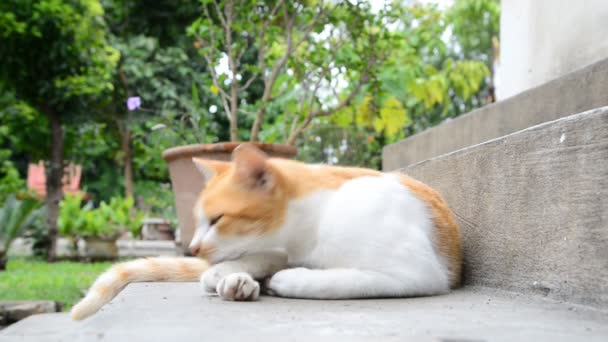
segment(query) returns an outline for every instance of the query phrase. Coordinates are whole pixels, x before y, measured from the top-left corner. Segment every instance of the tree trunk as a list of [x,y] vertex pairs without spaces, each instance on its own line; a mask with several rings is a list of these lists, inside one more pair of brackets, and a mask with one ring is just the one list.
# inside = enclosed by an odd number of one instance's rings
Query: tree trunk
[[130,129],[125,125],[120,131],[122,144],[122,148],[124,155],[123,159],[124,167],[124,175],[125,197],[133,197],[134,195],[133,173],[132,164],[131,134]]
[[48,239],[50,243],[47,255],[47,261],[56,261],[56,244],[58,232],[57,222],[59,213],[59,204],[63,196],[62,181],[64,172],[63,165],[64,140],[63,129],[60,116],[51,109],[45,110],[51,126],[51,135],[50,158],[49,164],[47,169],[46,182],[46,191],[47,223],[49,231]]
[[6,255],[6,251],[0,251],[0,271],[5,271],[6,269],[7,259]]

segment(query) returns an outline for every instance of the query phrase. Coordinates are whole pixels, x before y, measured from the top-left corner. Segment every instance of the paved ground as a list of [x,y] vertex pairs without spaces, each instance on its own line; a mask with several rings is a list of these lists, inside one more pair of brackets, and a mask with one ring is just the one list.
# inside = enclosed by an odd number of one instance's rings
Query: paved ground
[[83,322],[71,322],[66,314],[51,314],[34,316],[9,327],[0,333],[0,341],[257,341],[314,341],[318,340],[445,341],[608,341],[608,312],[483,288],[464,288],[446,296],[406,299],[327,301],[295,300],[265,297],[258,302],[247,303],[225,302],[214,296],[203,295],[196,283],[150,283],[129,285],[114,301],[95,316]]

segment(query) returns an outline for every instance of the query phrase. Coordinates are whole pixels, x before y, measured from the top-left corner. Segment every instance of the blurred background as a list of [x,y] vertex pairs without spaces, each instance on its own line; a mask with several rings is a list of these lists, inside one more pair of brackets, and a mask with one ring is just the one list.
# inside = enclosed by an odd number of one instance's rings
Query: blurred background
[[108,264],[89,261],[162,254],[182,254],[173,241],[180,235],[167,163],[162,159],[162,151],[176,146],[237,141],[255,141],[296,146],[298,161],[381,168],[382,147],[496,100],[500,44],[500,6],[498,0],[386,1],[350,1],[84,0],[3,0],[0,4],[0,220],[1,227],[0,266],[8,270],[0,273],[0,299],[52,299],[69,307]]

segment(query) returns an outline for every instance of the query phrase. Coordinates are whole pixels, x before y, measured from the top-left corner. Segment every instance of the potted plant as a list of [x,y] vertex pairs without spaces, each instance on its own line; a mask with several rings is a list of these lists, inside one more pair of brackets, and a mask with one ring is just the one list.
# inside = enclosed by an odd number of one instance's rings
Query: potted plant
[[88,260],[115,260],[118,256],[118,250],[116,243],[121,231],[114,225],[109,223],[105,214],[100,209],[84,210],[82,214],[83,224],[82,229],[79,233],[82,238],[85,242],[85,258]]
[[[164,151],[163,158],[168,162],[176,203],[182,246],[186,248],[194,232],[193,205],[205,181],[192,162],[193,157],[221,160],[229,160],[232,151],[244,140],[249,140],[270,156],[292,158],[298,153],[295,144],[299,136],[314,122],[348,107],[363,88],[373,79],[374,67],[382,58],[388,44],[380,48],[382,24],[369,8],[351,6],[346,2],[326,3],[322,1],[313,4],[303,1],[277,1],[264,6],[257,2],[247,2],[210,0],[202,5],[202,16],[189,27],[188,32],[194,39],[194,46],[207,65],[207,74],[202,76],[202,89],[210,92],[209,97],[214,100],[208,106],[212,116],[225,115],[229,125],[229,142],[191,145],[172,148]],[[200,102],[198,92],[193,82],[192,101],[195,107]],[[188,117],[175,123],[191,122],[195,128],[202,120]],[[377,31],[361,29],[360,22],[366,22]],[[319,35],[325,31],[326,39],[320,39]],[[283,140],[284,144],[268,143]]]
[[109,203],[101,202],[99,208],[93,208],[91,204],[81,207],[82,195],[67,195],[60,205],[59,229],[62,235],[71,237],[76,249],[78,240],[83,239],[85,243],[84,257],[89,260],[112,260],[118,258],[118,249],[115,242],[124,231],[134,231],[140,229],[144,213],[135,210],[132,197],[123,198],[119,197],[112,198]]

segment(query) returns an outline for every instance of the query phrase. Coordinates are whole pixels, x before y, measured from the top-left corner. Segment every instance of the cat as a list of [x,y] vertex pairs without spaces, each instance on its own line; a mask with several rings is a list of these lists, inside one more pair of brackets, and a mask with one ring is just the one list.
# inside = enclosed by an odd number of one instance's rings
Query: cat
[[198,226],[190,246],[192,254],[200,258],[153,258],[137,260],[117,265],[98,278],[85,298],[73,308],[71,314],[74,319],[82,319],[92,314],[112,298],[130,281],[192,281],[199,278],[203,288],[229,300],[257,300],[260,294],[259,280],[266,279],[264,287],[267,294],[289,298],[338,299],[384,297],[405,297],[443,294],[461,284],[462,251],[459,228],[450,209],[438,193],[426,185],[402,174],[381,172],[369,169],[306,164],[288,159],[270,158],[252,144],[241,144],[233,153],[233,161],[227,162],[192,159],[208,181],[194,208]]

